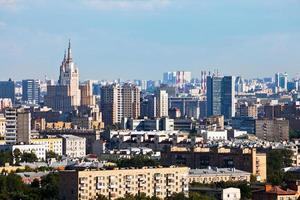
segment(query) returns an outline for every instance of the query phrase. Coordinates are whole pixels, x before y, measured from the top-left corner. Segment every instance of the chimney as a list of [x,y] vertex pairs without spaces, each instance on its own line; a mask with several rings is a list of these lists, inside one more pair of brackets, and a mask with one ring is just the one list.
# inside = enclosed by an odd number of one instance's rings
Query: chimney
[[265,192],[270,192],[272,189],[272,185],[268,184],[266,184],[265,187]]

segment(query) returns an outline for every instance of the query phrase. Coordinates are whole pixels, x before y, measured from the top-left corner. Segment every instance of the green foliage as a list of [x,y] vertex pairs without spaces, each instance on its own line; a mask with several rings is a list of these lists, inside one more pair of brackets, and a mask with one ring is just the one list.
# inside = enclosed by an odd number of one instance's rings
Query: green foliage
[[101,194],[97,194],[97,196],[95,200],[109,200],[107,197]]
[[300,131],[298,130],[291,130],[290,129],[289,134],[290,139],[296,139],[300,138]]
[[267,153],[267,181],[275,185],[279,185],[283,182],[284,176],[284,172],[281,170],[286,167],[290,167],[292,163],[291,157],[293,153],[292,152],[292,151],[285,149],[273,149]]
[[246,181],[234,181],[236,182],[230,181],[226,182],[222,181],[220,182],[208,184],[205,184],[194,182],[190,185],[193,187],[204,187],[217,188],[221,188],[223,189],[231,187],[238,188],[241,190],[241,198],[244,199],[251,199],[252,196],[250,184]]
[[4,166],[5,163],[9,163],[11,166],[13,163],[13,157],[11,152],[7,151],[2,151],[4,152],[0,152],[0,166]]
[[197,193],[191,192],[190,194],[189,192],[189,197],[187,197],[182,193],[176,193],[171,195],[171,196],[166,198],[166,200],[211,200],[215,199],[208,196]]
[[50,174],[44,177],[42,177],[41,184],[38,180],[34,180],[31,185],[27,185],[22,182],[21,177],[15,174],[10,174],[6,176],[0,174],[0,199],[7,200],[17,199],[28,200],[53,200],[58,199],[58,174]]
[[31,152],[31,153],[24,152],[21,156],[21,162],[28,162],[30,163],[38,161],[38,159],[35,153]]
[[135,167],[140,168],[146,166],[157,166],[159,165],[158,161],[151,159],[147,156],[141,155],[139,155],[129,159],[119,159],[116,164],[117,164],[118,167]]
[[15,160],[15,163],[18,164],[19,164],[21,157],[22,154],[20,150],[18,148],[13,151],[13,156]]

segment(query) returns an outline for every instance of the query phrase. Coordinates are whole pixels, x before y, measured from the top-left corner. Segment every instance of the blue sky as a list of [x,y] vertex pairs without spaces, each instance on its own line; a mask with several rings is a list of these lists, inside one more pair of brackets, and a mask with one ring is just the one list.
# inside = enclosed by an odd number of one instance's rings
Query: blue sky
[[57,79],[61,60],[69,38],[72,40],[73,54],[80,71],[81,80],[94,79],[161,79],[163,71],[178,70],[185,70],[192,71],[194,77],[198,76],[201,70],[210,70],[217,69],[224,74],[242,75],[247,78],[254,77],[272,76],[277,71],[288,72],[291,78],[297,76],[300,69],[300,1],[295,0],[179,0],[0,0],[0,80],[11,78],[19,80],[23,78],[43,78],[46,74],[48,78]]

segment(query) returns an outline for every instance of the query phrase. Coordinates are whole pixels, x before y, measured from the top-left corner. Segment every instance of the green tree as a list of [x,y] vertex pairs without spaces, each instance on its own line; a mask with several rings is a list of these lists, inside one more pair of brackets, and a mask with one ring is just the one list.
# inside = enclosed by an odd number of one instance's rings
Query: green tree
[[13,152],[13,156],[16,164],[19,164],[21,157],[22,153],[21,152],[17,147]]
[[109,200],[107,197],[101,194],[97,194],[96,199],[94,200]]
[[267,178],[268,182],[273,183],[271,184],[277,185],[281,184],[283,181],[284,176],[284,172],[281,170],[286,167],[290,167],[292,163],[291,156],[292,158],[293,153],[292,151],[285,149],[273,149],[267,153]]
[[46,154],[46,159],[48,159],[53,158],[58,159],[59,155],[52,151],[47,151]]
[[2,151],[4,152],[0,152],[0,166],[4,166],[5,163],[13,164],[13,157],[11,152],[7,151]]
[[134,158],[126,159],[119,159],[116,164],[117,164],[118,167],[136,167],[140,168],[144,166],[157,166],[159,165],[158,161],[151,159],[147,156],[143,155],[139,155],[137,156],[132,157]]
[[29,162],[29,163],[38,161],[38,159],[35,153],[31,152],[30,153],[26,152],[24,152],[21,156],[21,162]]

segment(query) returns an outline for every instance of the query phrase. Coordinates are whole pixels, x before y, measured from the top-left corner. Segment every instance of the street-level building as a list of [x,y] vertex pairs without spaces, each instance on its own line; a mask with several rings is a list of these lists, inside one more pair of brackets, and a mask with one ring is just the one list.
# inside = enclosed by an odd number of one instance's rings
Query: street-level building
[[45,145],[39,144],[25,144],[23,145],[13,145],[12,147],[12,151],[14,154],[15,149],[19,149],[21,153],[34,153],[40,161],[41,160],[46,160],[46,149]]
[[250,182],[251,173],[233,168],[219,168],[215,167],[213,168],[209,167],[206,169],[190,169],[189,174],[189,182],[191,183],[195,182],[198,183],[207,184],[219,182],[223,181],[224,182],[231,181],[229,182],[244,181]]
[[31,144],[38,144],[45,145],[46,149],[46,151],[50,152],[51,151],[58,155],[62,155],[63,150],[62,147],[63,146],[62,142],[62,138],[35,138],[30,140]]
[[76,136],[72,135],[60,135],[61,139],[62,137],[63,145],[63,155],[65,155],[72,158],[80,158],[86,156],[86,138]]
[[142,193],[146,194],[148,196],[155,196],[163,199],[164,198],[169,196],[174,193],[179,193],[183,192],[186,196],[188,193],[188,167],[154,168],[145,168],[147,167],[139,169],[130,169],[108,170],[86,171],[64,171],[60,172],[59,193],[59,199],[65,200],[74,199],[82,200],[95,199],[97,194],[101,194],[111,199],[122,197],[126,194],[132,194],[134,195]]

